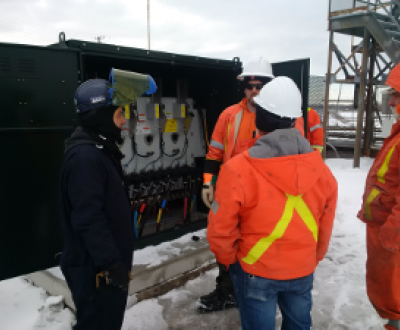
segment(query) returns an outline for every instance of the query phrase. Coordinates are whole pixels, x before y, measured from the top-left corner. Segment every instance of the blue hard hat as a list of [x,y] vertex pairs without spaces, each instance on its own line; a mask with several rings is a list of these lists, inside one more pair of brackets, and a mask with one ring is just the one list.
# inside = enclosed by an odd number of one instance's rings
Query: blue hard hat
[[111,104],[110,86],[107,80],[101,79],[92,79],[85,82],[78,87],[75,93],[74,99],[77,113],[82,113],[94,109],[106,106]]

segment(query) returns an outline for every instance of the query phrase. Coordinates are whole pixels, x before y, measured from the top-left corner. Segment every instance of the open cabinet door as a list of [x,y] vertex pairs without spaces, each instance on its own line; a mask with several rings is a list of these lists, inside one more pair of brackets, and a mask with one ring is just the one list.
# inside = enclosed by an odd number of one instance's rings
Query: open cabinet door
[[294,80],[301,92],[302,96],[302,109],[304,120],[304,130],[305,136],[307,133],[307,112],[308,106],[309,88],[310,66],[310,59],[299,59],[301,60],[296,60],[272,64],[274,76],[286,76]]
[[73,50],[5,44],[0,44],[0,148],[1,152],[0,173],[0,280],[54,266],[58,261],[55,257],[62,247],[60,212],[59,177],[63,156],[64,141],[72,132],[76,124],[73,97],[79,82],[79,52]]

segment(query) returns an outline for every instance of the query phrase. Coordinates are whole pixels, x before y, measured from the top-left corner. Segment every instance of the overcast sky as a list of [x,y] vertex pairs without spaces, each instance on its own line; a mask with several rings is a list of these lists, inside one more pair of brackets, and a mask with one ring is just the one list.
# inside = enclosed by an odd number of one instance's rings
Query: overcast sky
[[[328,0],[307,0],[303,1],[289,0],[200,0],[150,0],[151,49],[170,52],[218,58],[229,59],[238,56],[244,62],[261,56],[273,62],[311,57],[311,74],[322,75],[326,74],[329,36],[327,30]],[[0,0],[0,42],[21,43],[40,45],[47,45],[58,41],[58,32],[65,31],[67,39],[75,39],[94,41],[96,36],[106,36],[102,42],[147,49],[147,0]]]

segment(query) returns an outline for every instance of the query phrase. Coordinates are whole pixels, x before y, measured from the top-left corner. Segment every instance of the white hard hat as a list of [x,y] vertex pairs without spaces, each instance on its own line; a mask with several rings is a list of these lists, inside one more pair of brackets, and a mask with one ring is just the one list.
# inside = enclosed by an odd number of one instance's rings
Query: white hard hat
[[263,87],[260,92],[259,95],[253,98],[254,102],[262,108],[272,113],[281,117],[285,117],[294,119],[302,116],[302,112],[301,108],[302,102],[301,94],[297,86],[292,79],[284,76],[281,76],[274,79]]
[[274,78],[274,77],[271,64],[266,60],[265,60],[261,58],[259,60],[255,60],[251,61],[244,65],[242,74],[241,74],[236,78],[242,81],[247,77],[255,77]]

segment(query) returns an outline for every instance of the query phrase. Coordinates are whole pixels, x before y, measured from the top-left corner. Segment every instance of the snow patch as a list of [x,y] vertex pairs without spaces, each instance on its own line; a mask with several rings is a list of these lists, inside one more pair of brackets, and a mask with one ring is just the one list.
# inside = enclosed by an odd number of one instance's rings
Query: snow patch
[[190,233],[183,236],[177,239],[172,242],[165,242],[160,244],[156,246],[149,246],[145,248],[134,252],[134,265],[146,265],[147,267],[151,267],[156,266],[176,256],[180,255],[181,251],[185,251],[190,250],[195,248],[187,245],[188,242],[193,242],[192,237],[196,235],[201,239],[205,239],[206,235],[206,229],[203,229],[196,232]]
[[141,330],[148,329],[167,330],[168,326],[163,317],[163,307],[154,299],[150,299],[137,304],[132,308],[126,311],[123,325],[121,330]]

